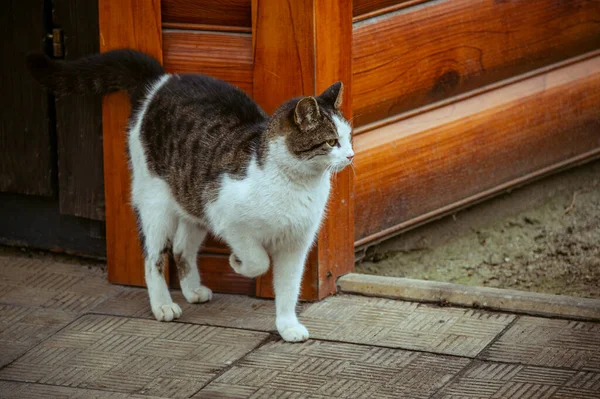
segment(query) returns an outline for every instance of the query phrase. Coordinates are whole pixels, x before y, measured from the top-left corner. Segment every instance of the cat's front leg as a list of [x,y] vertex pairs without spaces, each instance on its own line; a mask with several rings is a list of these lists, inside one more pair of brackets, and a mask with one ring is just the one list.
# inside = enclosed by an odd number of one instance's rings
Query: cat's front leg
[[275,293],[276,311],[276,327],[281,336],[285,341],[292,342],[300,342],[309,339],[309,333],[305,326],[299,322],[296,313],[296,307],[300,291],[301,280],[308,251],[310,246],[307,245],[300,249],[280,249],[275,251],[273,255],[273,280]]
[[243,232],[235,231],[229,231],[222,234],[225,240],[232,250],[229,260],[230,265],[235,272],[246,277],[253,278],[257,277],[267,272],[270,264],[270,260],[266,251],[260,242],[249,235],[245,235]]

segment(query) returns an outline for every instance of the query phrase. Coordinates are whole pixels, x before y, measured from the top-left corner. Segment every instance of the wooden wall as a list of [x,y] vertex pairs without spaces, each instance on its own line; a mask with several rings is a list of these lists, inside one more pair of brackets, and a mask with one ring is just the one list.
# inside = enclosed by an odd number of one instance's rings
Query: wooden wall
[[361,126],[423,106],[438,102],[584,53],[598,48],[600,37],[600,7],[598,2],[585,0],[560,1],[542,0],[513,1],[469,0],[430,1],[418,7],[405,8],[402,13],[388,14],[356,23],[354,30],[354,57],[353,61],[355,124]]
[[[383,1],[355,0],[353,56],[353,102],[356,156],[355,245],[365,246],[540,176],[600,155],[600,17],[600,4],[596,1],[581,0],[565,1],[541,0],[519,1],[465,0],[428,1]],[[358,2],[364,11],[356,13]]]

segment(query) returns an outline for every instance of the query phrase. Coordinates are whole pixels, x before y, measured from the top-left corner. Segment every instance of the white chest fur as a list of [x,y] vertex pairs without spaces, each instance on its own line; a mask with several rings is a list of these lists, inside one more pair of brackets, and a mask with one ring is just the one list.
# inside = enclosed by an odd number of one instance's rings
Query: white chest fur
[[262,168],[253,160],[249,166],[246,177],[242,180],[233,179],[228,176],[224,176],[217,200],[207,207],[207,214],[214,232],[219,235],[228,229],[234,228],[246,235],[259,238],[265,246],[279,245],[285,242],[302,242],[316,233],[324,213],[330,189],[330,174],[325,172],[322,176],[306,179],[292,179],[281,171],[273,162],[266,162]]

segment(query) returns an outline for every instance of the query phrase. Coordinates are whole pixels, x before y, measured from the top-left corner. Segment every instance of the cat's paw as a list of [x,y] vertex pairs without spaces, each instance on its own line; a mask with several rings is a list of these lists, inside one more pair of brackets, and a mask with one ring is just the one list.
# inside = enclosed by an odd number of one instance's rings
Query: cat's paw
[[152,307],[152,311],[157,321],[171,321],[180,317],[182,313],[181,308],[175,302],[170,304],[154,306]]
[[232,268],[236,273],[241,274],[242,268],[242,263],[236,255],[232,253],[229,258],[229,263]]
[[309,336],[308,330],[302,324],[299,323],[279,329],[279,333],[284,340],[288,342],[302,342],[308,340]]
[[229,262],[231,267],[236,273],[244,276],[250,278],[255,278],[262,275],[267,272],[269,265],[268,263],[264,264],[257,263],[255,264],[250,264],[242,263],[236,255],[232,253],[229,258]]
[[183,293],[186,299],[190,303],[200,303],[210,301],[212,298],[212,291],[208,287],[201,285],[201,286],[192,290],[184,290]]

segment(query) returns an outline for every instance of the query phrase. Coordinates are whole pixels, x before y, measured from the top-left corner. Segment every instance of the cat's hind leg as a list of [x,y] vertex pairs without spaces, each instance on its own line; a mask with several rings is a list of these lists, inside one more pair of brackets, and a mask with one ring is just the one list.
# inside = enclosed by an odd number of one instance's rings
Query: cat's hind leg
[[164,273],[169,264],[169,257],[171,249],[171,239],[175,232],[177,218],[166,201],[138,201],[136,206],[140,221],[145,250],[145,278],[148,290],[151,308],[155,318],[159,321],[170,321],[180,317],[182,312],[180,307],[173,302],[166,282]]
[[212,297],[212,292],[208,287],[201,285],[200,275],[197,266],[197,253],[208,232],[199,226],[191,223],[183,218],[179,218],[174,240],[173,243],[173,250],[175,262],[178,272],[182,292],[187,301],[191,303],[199,303],[209,301]]

